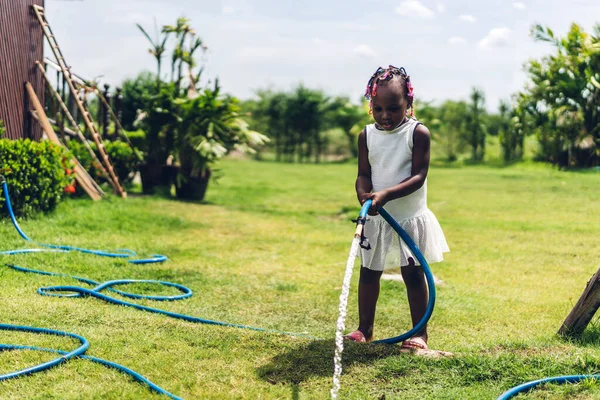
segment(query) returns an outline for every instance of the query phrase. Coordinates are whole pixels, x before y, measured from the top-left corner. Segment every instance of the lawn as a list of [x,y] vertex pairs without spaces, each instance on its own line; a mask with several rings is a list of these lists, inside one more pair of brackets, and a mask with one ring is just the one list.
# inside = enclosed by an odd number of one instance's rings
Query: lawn
[[[228,159],[220,165],[222,176],[218,184],[211,184],[205,203],[199,204],[142,196],[98,202],[71,200],[63,202],[54,213],[20,222],[24,231],[36,241],[110,250],[129,248],[144,256],[160,253],[170,257],[164,264],[136,265],[117,260],[76,253],[51,253],[0,257],[0,322],[64,330],[82,335],[92,343],[87,354],[123,364],[171,392],[186,399],[327,399],[333,371],[333,340],[342,279],[354,228],[351,220],[359,211],[353,190],[356,167],[352,164],[296,165]],[[562,172],[547,166],[526,163],[508,167],[432,165],[429,178],[429,204],[442,226],[452,251],[443,263],[431,265],[436,276],[443,280],[430,326],[430,347],[455,353],[452,358],[428,359],[399,353],[397,346],[349,344],[344,351],[341,399],[494,399],[508,388],[526,381],[554,375],[600,373],[600,325],[595,320],[578,341],[566,341],[555,334],[600,263],[600,171]],[[192,323],[111,304],[92,298],[59,298],[39,296],[37,287],[79,284],[71,279],[21,273],[5,267],[5,263],[103,281],[125,278],[166,280],[186,285],[194,291],[193,298],[164,304],[141,299],[137,303],[203,318],[310,335],[324,339],[319,340]],[[0,382],[1,398],[56,399],[132,399],[163,398],[118,372],[84,360],[75,360],[33,376]],[[410,327],[404,284],[384,280],[376,319],[375,334],[379,339],[400,334]],[[574,386],[546,387],[521,398],[600,399],[600,385],[590,381]],[[70,339],[2,332],[2,343],[25,344],[69,350],[77,345]],[[27,351],[8,351],[0,354],[0,374],[53,358],[50,354]],[[8,220],[0,221],[1,250],[26,247]],[[352,285],[347,326],[353,329],[357,323],[356,273]],[[176,295],[175,290],[138,285],[125,290]]]

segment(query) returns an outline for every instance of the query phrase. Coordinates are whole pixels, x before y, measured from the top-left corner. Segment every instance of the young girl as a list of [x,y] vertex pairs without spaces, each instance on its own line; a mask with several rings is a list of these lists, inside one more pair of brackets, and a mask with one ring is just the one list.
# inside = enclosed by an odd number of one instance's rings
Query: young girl
[[[369,239],[370,249],[361,248],[361,265],[358,296],[360,322],[357,330],[346,336],[347,341],[368,342],[372,340],[375,313],[380,287],[380,280],[388,254],[395,257],[399,263],[407,291],[413,327],[423,318],[428,302],[428,294],[424,273],[408,248],[391,227],[376,211],[383,206],[412,238],[429,264],[443,261],[443,253],[449,251],[443,232],[435,216],[427,207],[427,177],[430,155],[430,131],[414,118],[413,97],[413,87],[405,69],[391,66],[386,69],[378,68],[368,82],[365,96],[369,101],[375,123],[365,127],[359,136],[358,176],[356,182],[356,192],[361,205],[368,199],[372,200],[370,215],[364,227],[364,235]],[[427,349],[428,336],[426,326],[421,332],[403,343],[402,347]]]

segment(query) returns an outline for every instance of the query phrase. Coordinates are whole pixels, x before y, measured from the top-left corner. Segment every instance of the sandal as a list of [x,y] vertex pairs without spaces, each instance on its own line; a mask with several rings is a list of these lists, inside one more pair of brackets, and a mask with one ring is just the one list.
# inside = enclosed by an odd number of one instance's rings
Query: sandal
[[367,341],[364,335],[361,331],[357,330],[345,336],[344,335],[344,340],[362,343],[366,343]]
[[422,338],[418,337],[414,337],[412,338],[407,340],[402,343],[401,348],[407,349],[424,350],[428,350],[428,347],[426,343]]

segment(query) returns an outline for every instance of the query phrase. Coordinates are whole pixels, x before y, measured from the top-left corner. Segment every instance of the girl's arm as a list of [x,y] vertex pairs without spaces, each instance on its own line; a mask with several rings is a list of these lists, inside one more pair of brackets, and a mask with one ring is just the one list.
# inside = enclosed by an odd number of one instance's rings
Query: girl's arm
[[373,205],[371,206],[377,210],[387,202],[410,194],[422,187],[427,176],[430,159],[430,132],[424,125],[420,124],[414,131],[413,140],[413,150],[411,176],[407,178],[397,185],[377,192],[372,195]]
[[371,167],[368,160],[368,151],[366,143],[366,129],[363,129],[359,135],[358,140],[358,174],[355,185],[357,196],[361,205],[373,196],[371,193],[372,189],[371,174]]

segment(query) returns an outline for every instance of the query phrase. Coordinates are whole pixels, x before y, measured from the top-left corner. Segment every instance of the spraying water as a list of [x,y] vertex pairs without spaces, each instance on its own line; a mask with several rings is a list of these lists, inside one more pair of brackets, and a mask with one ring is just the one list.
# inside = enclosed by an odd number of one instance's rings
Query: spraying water
[[358,254],[358,250],[360,242],[360,236],[354,237],[347,262],[340,298],[339,311],[339,316],[337,322],[337,326],[335,342],[336,345],[334,359],[334,363],[333,386],[331,390],[331,395],[332,399],[336,399],[340,388],[340,378],[342,371],[342,362],[343,342],[344,342],[343,335],[345,328],[345,321],[347,313],[347,305],[348,301],[350,284],[354,266],[355,260]]
[[[336,346],[334,358],[334,365],[333,386],[331,390],[331,395],[332,399],[336,400],[340,387],[340,378],[342,371],[341,361],[343,349],[343,332],[345,328],[345,322],[350,283],[355,260],[358,254],[358,249],[360,245],[369,250],[368,239],[363,236],[363,230],[368,211],[372,203],[372,200],[367,200],[362,206],[357,223],[357,227],[347,263],[340,299],[339,312],[339,317],[337,322],[336,339]],[[399,336],[378,340],[371,343],[379,343],[394,344],[406,340],[422,330],[427,323],[433,311],[436,295],[435,284],[433,275],[425,258],[412,239],[387,211],[381,208],[377,211],[391,226],[409,248],[420,263],[426,278],[429,291],[429,296],[427,308],[423,317],[411,330]],[[366,241],[366,247],[362,244]]]

